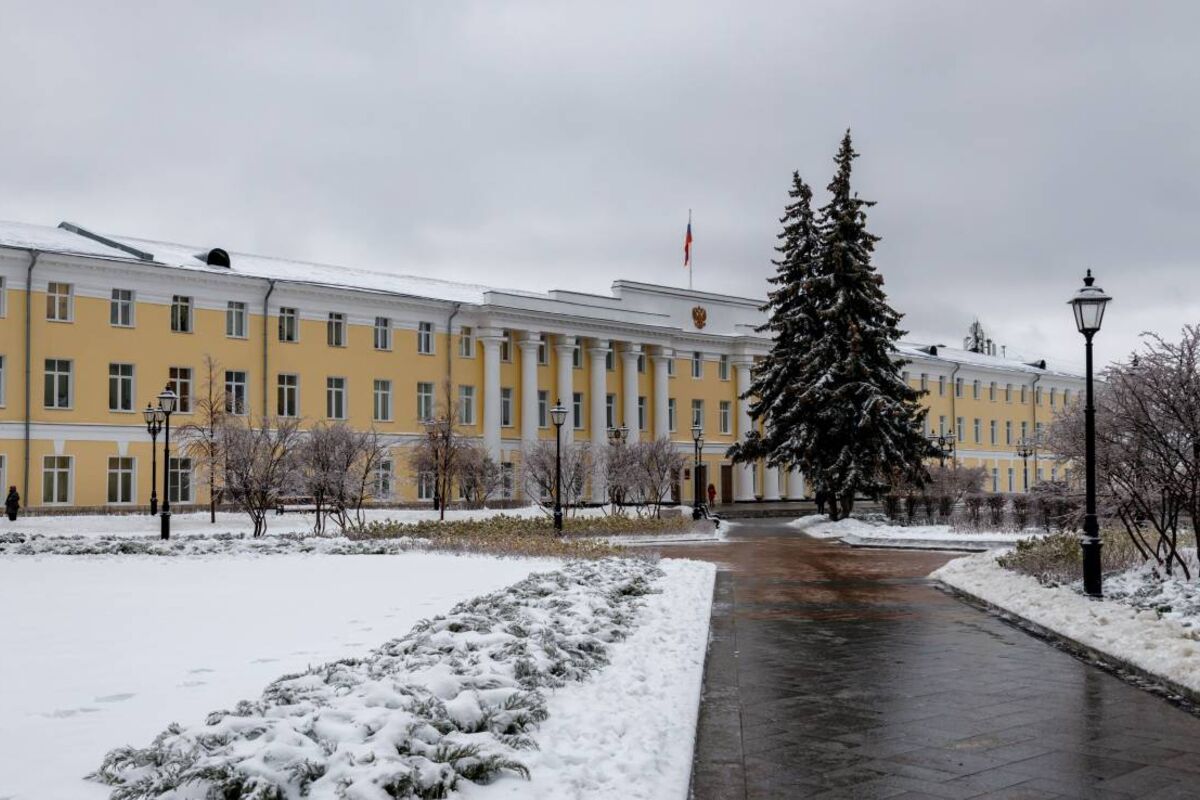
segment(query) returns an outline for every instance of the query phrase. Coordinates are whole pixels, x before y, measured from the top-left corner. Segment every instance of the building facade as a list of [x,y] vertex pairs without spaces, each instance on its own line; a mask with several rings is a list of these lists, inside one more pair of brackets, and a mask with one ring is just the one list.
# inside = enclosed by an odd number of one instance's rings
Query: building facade
[[[431,501],[431,487],[407,473],[405,449],[423,435],[422,420],[438,412],[449,390],[463,434],[479,437],[498,461],[514,469],[524,445],[555,436],[548,410],[559,400],[569,411],[563,438],[606,446],[608,428],[627,425],[630,438],[667,436],[691,454],[693,421],[704,428],[703,462],[722,502],[805,497],[804,477],[760,465],[729,465],[724,451],[749,429],[748,403],[738,397],[749,388],[751,364],[769,351],[769,340],[756,333],[762,301],[618,280],[608,296],[566,291],[531,293],[261,257],[95,233],[67,223],[55,228],[0,222],[0,484],[17,486],[28,506],[132,508],[149,502],[151,446],[140,412],[169,383],[181,398],[171,426],[192,423],[205,399],[216,394],[235,414],[295,417],[307,422],[338,421],[381,432],[393,453],[378,481],[379,500]],[[960,460],[992,469],[998,491],[1024,489],[1014,449],[1019,434],[1031,437],[1083,385],[1076,375],[964,350],[905,344],[900,351],[910,384],[927,388],[932,433],[957,429]],[[172,503],[204,502],[193,464],[177,452],[168,467]],[[1053,467],[1038,463],[1030,472],[1048,477]]]

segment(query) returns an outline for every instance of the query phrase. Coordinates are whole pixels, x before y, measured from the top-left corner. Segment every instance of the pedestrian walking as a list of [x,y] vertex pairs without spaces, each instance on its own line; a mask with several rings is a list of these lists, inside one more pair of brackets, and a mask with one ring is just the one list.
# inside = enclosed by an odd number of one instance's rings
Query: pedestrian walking
[[10,521],[17,521],[18,511],[20,507],[20,496],[14,484],[10,488],[5,500],[5,509],[7,516]]
[[707,487],[707,491],[708,505],[711,507],[715,503],[716,491],[715,484],[709,483]]

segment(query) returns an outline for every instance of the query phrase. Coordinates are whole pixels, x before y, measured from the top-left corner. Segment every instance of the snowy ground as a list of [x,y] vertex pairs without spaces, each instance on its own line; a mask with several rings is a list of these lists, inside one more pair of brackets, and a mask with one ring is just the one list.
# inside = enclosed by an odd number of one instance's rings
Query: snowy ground
[[[469,557],[409,552],[392,556],[285,555],[257,558],[210,556],[181,558],[24,556],[0,558],[0,643],[0,687],[0,798],[28,799],[106,798],[108,789],[80,778],[96,768],[109,748],[125,744],[144,745],[168,723],[189,721],[259,693],[264,685],[280,675],[339,657],[360,655],[384,641],[405,634],[417,620],[447,611],[455,602],[514,583],[536,569],[553,568],[555,561]],[[86,522],[113,518],[75,517]]]
[[836,522],[830,521],[827,515],[808,515],[795,520],[789,525],[812,537],[838,539],[849,544],[863,546],[913,547],[926,549],[987,550],[1012,546],[1021,539],[1039,535],[1042,531],[1030,529],[1024,532],[1002,532],[990,531],[973,533],[956,530],[950,525],[923,525],[901,526],[874,523],[854,518],[843,519]]
[[[22,516],[14,523],[0,516],[0,534],[14,532],[47,535],[85,535],[158,536],[160,532],[160,519],[146,514],[98,515]],[[211,525],[207,511],[172,515],[171,528],[173,536],[226,534],[250,535],[254,530],[246,514],[218,511],[216,523]],[[292,513],[268,516],[268,534],[308,533],[312,530],[313,514]],[[413,522],[438,519],[438,512],[431,509],[371,509],[366,512],[368,521],[394,520],[400,522]],[[545,512],[534,505],[509,509],[447,510],[446,519],[474,519],[503,514],[511,516],[534,517],[544,516]],[[576,513],[583,515],[601,513],[599,509],[581,509]]]
[[[1200,628],[1196,623],[1196,591],[1193,584],[1147,593],[1136,590],[1147,585],[1142,567],[1108,580],[1106,588],[1112,596],[1102,600],[1089,599],[1075,587],[1041,585],[1036,579],[1005,569],[996,562],[997,555],[988,553],[951,561],[930,576],[1067,638],[1194,691],[1200,693]],[[1154,606],[1156,601],[1164,601],[1166,605]]]
[[498,798],[529,798],[563,800],[622,798],[656,800],[684,800],[688,790],[708,634],[715,566],[705,562],[666,560],[659,562],[666,575],[659,583],[662,593],[648,596],[632,637],[613,646],[611,664],[590,680],[556,690],[548,699],[549,718],[534,737],[540,748],[522,757],[531,770],[531,781],[507,777],[487,787],[469,787],[461,793],[474,800]]

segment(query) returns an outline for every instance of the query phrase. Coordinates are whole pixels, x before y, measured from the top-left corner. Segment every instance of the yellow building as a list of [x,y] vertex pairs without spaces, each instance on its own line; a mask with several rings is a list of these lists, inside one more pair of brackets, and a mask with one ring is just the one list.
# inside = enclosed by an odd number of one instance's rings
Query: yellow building
[[[397,501],[429,500],[429,486],[406,475],[405,448],[418,438],[448,384],[459,407],[463,432],[479,436],[501,464],[513,465],[525,443],[554,436],[548,411],[559,398],[571,410],[563,437],[604,445],[610,427],[626,425],[632,437],[668,436],[690,454],[693,419],[705,429],[704,463],[721,502],[804,497],[803,476],[762,467],[730,466],[723,452],[750,425],[746,403],[737,398],[749,385],[751,364],[769,350],[769,341],[756,333],[762,301],[618,280],[608,296],[566,291],[531,293],[262,257],[96,233],[65,223],[55,228],[0,222],[0,484],[17,486],[27,506],[128,507],[149,503],[151,446],[140,411],[169,383],[182,398],[172,426],[193,422],[203,396],[231,397],[234,414],[295,416],[306,421],[343,420],[358,428],[374,427],[386,437],[394,455],[378,488]],[[1022,489],[1011,481],[1018,432],[1031,435],[1081,384],[1078,377],[993,356],[907,345],[901,349],[912,385],[928,384],[933,430],[959,428],[959,458],[995,469],[998,490]],[[170,464],[172,502],[187,505],[205,500],[189,460],[176,457]]]

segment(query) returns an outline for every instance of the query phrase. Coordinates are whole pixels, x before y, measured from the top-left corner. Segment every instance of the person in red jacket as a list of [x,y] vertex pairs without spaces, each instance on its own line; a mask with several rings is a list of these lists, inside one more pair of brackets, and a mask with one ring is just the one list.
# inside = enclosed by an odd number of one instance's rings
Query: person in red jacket
[[711,507],[715,503],[716,491],[715,484],[709,483],[707,487],[707,491],[708,505]]

